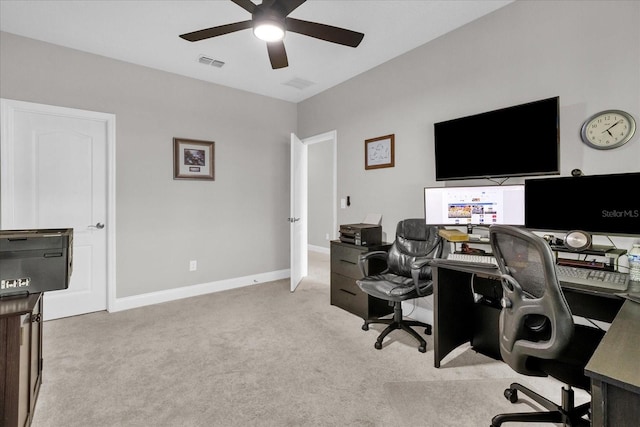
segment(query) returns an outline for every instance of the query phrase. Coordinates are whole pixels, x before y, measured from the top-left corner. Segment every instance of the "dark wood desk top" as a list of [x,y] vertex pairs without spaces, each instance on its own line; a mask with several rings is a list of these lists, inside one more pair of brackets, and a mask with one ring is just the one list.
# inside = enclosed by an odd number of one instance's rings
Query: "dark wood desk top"
[[640,303],[630,300],[626,300],[597,349],[585,368],[587,375],[593,378],[609,383],[636,393],[640,393],[640,350],[639,346],[640,338]]

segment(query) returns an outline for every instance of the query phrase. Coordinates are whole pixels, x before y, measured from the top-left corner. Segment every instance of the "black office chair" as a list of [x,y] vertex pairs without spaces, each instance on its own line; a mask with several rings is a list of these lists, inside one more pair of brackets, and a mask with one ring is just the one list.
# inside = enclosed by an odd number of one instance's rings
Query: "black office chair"
[[[448,247],[438,233],[438,227],[427,226],[424,219],[405,219],[397,224],[395,239],[389,251],[373,251],[360,255],[358,264],[364,277],[356,282],[362,291],[375,297],[388,301],[394,308],[393,318],[386,318],[366,319],[361,329],[367,331],[371,323],[379,323],[388,325],[378,337],[374,347],[381,350],[383,340],[390,332],[396,329],[402,329],[409,333],[420,343],[419,352],[426,352],[426,342],[417,332],[413,330],[412,326],[424,327],[427,335],[431,334],[431,325],[418,321],[404,319],[401,305],[402,301],[430,295],[433,291],[429,260],[440,257]],[[388,267],[381,273],[369,276],[366,272],[367,263],[372,258],[385,259]]]
[[491,427],[497,427],[508,421],[561,423],[572,426],[589,426],[590,402],[574,407],[574,387],[590,392],[590,381],[584,372],[584,368],[605,333],[601,329],[575,324],[556,275],[554,255],[547,242],[542,238],[523,228],[503,225],[491,225],[490,230],[490,239],[493,255],[497,258],[502,278],[503,297],[501,301],[502,308],[499,321],[499,338],[501,358],[517,372],[531,376],[551,376],[566,384],[562,389],[562,404],[558,405],[520,384],[514,383],[504,391],[504,396],[514,404],[518,399],[518,392],[522,392],[547,410],[546,412],[532,412],[500,414],[493,417]]

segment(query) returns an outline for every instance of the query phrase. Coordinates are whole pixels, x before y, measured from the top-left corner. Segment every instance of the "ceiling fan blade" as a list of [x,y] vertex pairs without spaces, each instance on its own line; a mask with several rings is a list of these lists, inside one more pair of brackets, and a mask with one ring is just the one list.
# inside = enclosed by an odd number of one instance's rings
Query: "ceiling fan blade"
[[287,31],[295,32],[301,34],[331,42],[352,47],[358,47],[365,34],[333,26],[295,19],[286,17],[285,20]]
[[[276,8],[282,12],[285,17],[302,4],[306,2],[306,0],[274,0],[272,2]],[[266,4],[266,0],[262,2]]]
[[284,68],[288,66],[288,61],[286,52],[283,41],[276,42],[267,42],[267,48],[272,67],[274,69]]
[[256,7],[256,3],[255,5],[251,0],[230,0],[233,2],[244,9],[250,13],[253,13]]
[[193,42],[230,33],[249,28],[252,28],[253,24],[254,23],[250,20],[213,27],[188,33],[178,36],[186,40]]

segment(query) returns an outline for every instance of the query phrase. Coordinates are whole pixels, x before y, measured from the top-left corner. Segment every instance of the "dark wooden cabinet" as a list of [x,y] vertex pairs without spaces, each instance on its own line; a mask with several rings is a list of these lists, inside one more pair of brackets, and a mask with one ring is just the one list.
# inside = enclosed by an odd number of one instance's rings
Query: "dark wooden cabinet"
[[[392,313],[393,309],[387,302],[371,296],[361,291],[357,284],[356,280],[362,277],[358,265],[358,258],[360,254],[378,250],[387,251],[392,245],[387,243],[373,246],[359,246],[338,241],[331,241],[330,250],[331,275],[330,286],[330,303],[365,319],[380,317]],[[386,262],[382,259],[374,259],[369,262],[369,274],[379,273],[386,268]]]
[[626,300],[608,329],[585,368],[585,374],[591,378],[592,415],[590,424],[594,427],[636,427],[640,419],[640,373],[638,362],[638,342],[640,338],[640,304],[631,300]]
[[38,293],[23,297],[0,298],[0,426],[5,427],[21,427],[30,425],[42,379],[42,294]]

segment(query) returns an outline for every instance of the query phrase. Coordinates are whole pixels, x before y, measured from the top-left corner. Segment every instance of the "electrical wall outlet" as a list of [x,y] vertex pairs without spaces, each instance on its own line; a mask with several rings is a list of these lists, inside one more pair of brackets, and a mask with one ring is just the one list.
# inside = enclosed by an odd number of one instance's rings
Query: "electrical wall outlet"
[[189,271],[196,271],[197,269],[197,260],[191,260],[189,263]]
[[330,240],[330,236],[329,233],[326,233],[325,238],[326,240]]

